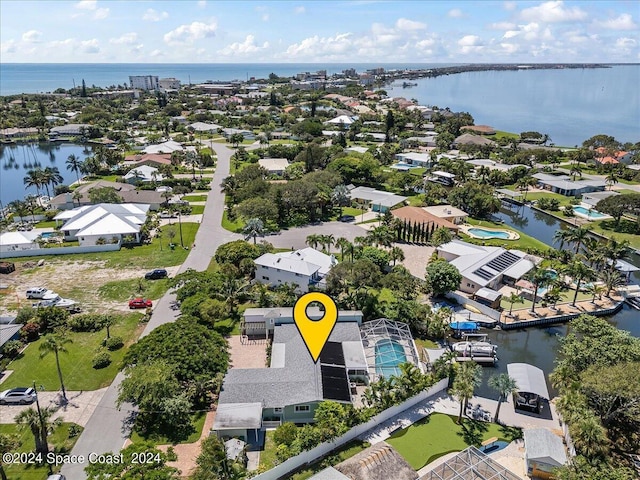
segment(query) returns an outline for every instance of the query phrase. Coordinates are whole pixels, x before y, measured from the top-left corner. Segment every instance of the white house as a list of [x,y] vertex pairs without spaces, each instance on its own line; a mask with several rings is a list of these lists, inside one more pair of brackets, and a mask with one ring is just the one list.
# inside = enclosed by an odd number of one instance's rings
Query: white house
[[169,140],[160,144],[149,145],[144,148],[142,152],[149,154],[173,153],[175,151],[183,151],[184,149],[181,144],[173,140]]
[[396,160],[411,165],[418,167],[423,167],[430,168],[433,163],[430,153],[408,152],[400,153],[395,155]]
[[385,212],[395,206],[405,201],[407,197],[394,194],[393,193],[379,190],[369,187],[359,186],[350,191],[350,198],[353,200],[366,205],[371,208],[373,212]]
[[134,184],[138,182],[148,183],[154,181],[158,181],[163,180],[164,176],[160,174],[157,168],[146,165],[141,165],[130,170],[123,178],[129,183]]
[[356,118],[345,115],[341,115],[325,122],[323,123],[327,124],[338,125],[349,126],[354,123],[355,119]]
[[0,252],[9,252],[27,250],[39,249],[40,247],[36,240],[39,234],[37,232],[29,231],[17,231],[13,232],[8,232],[0,234]]
[[283,175],[286,169],[289,165],[288,159],[284,158],[264,158],[258,160],[258,164],[263,168],[270,174],[275,175]]
[[325,277],[333,266],[338,263],[333,255],[328,255],[311,248],[306,248],[300,250],[275,254],[267,253],[259,257],[255,261],[256,267],[255,280],[260,283],[275,286],[287,283],[295,284],[302,293],[307,292],[310,285],[323,286]]
[[61,228],[66,241],[78,241],[81,246],[96,245],[101,238],[107,243],[121,243],[124,237],[130,236],[134,238],[136,242],[140,242],[140,230],[146,219],[150,206],[146,204],[97,204],[99,205],[81,207],[70,211],[61,212],[53,220],[67,220]]

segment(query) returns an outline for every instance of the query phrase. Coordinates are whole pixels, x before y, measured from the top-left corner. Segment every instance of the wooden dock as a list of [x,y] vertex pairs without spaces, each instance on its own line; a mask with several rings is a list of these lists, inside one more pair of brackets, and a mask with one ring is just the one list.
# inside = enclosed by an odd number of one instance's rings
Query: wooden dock
[[580,311],[573,313],[567,313],[556,316],[551,316],[522,320],[513,321],[508,323],[500,321],[500,328],[504,330],[509,330],[540,326],[567,322],[584,314],[598,317],[612,315],[619,312],[623,308],[624,300],[621,300],[614,306],[610,308],[591,311]]
[[495,365],[499,359],[497,357],[477,356],[459,356],[454,360],[457,362],[462,362],[473,361],[479,364],[490,364]]

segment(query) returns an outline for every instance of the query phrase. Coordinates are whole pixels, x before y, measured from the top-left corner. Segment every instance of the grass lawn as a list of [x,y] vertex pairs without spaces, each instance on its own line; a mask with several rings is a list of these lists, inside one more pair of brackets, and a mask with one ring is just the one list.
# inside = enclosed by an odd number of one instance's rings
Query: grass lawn
[[196,442],[200,438],[206,417],[206,412],[195,412],[191,418],[191,424],[193,428],[192,432],[188,437],[181,439],[171,438],[171,437],[161,433],[155,433],[147,436],[143,436],[134,428],[131,437],[131,441],[134,443],[151,442],[155,445],[176,444],[187,444]]
[[434,341],[428,339],[424,339],[416,338],[414,340],[417,346],[420,346],[427,349],[436,349],[441,347]]
[[52,220],[50,221],[42,221],[38,222],[35,226],[35,228],[55,228],[56,224],[56,221]]
[[[349,207],[343,207],[342,210],[342,215],[353,215],[357,219],[359,215],[362,215],[362,210],[357,208]],[[335,211],[335,215],[331,216],[331,220],[338,220],[339,218],[339,212],[337,208]]]
[[[141,313],[130,313],[119,317],[118,322],[109,329],[112,337],[121,336],[125,343],[125,347],[109,353],[113,362],[104,369],[93,369],[92,364],[92,359],[100,348],[105,335],[105,330],[94,332],[73,332],[69,335],[73,343],[65,345],[66,353],[59,353],[60,363],[66,390],[95,390],[109,385],[118,372],[120,364],[128,346],[132,344],[137,338],[143,327],[139,323]],[[29,344],[20,357],[10,363],[6,368],[13,371],[2,384],[3,389],[32,385],[34,379],[37,385],[43,385],[47,391],[58,391],[60,387],[56,366],[55,356],[52,352],[41,359],[39,348],[43,338]]]
[[[169,239],[166,232],[171,229],[177,233],[172,242],[180,245],[180,236],[178,223],[170,227],[162,227],[164,234],[161,240],[154,238],[150,244],[129,248],[123,247],[120,251],[77,254],[70,254],[60,258],[70,261],[106,261],[105,268],[117,268],[121,267],[150,269],[178,265],[184,262],[189,252],[179,246],[173,251],[168,248]],[[184,245],[188,247],[193,244],[199,224],[191,222],[182,222],[182,230]],[[32,256],[25,260],[24,258],[6,259],[13,262],[21,263],[26,261],[35,262],[42,258],[46,260],[51,260],[51,256]]]
[[409,203],[410,206],[415,206],[419,207],[424,206],[424,195],[420,194],[421,195],[417,195],[409,196],[407,199]]
[[[532,201],[542,199],[540,198],[556,199],[560,202],[560,206],[567,206],[571,205],[571,201],[574,200],[574,197],[570,197],[563,195],[550,192],[526,192],[526,200]],[[524,196],[525,192],[521,192]]]
[[124,302],[134,296],[141,296],[155,300],[161,297],[168,289],[168,279],[146,280],[141,277],[140,279],[133,279],[109,282],[99,287],[98,292],[99,296],[106,300]]
[[204,212],[205,206],[203,205],[192,205],[191,208],[191,215],[196,215],[205,213]]
[[407,428],[395,433],[387,440],[405,459],[414,469],[418,470],[436,459],[450,452],[461,451],[471,445],[479,446],[481,442],[492,437],[497,437],[502,440],[509,441],[513,439],[514,433],[496,424],[464,419],[462,426],[456,423],[457,417],[438,413],[433,414]]
[[466,221],[468,224],[515,231],[521,236],[518,240],[489,239],[485,240],[481,239],[473,239],[463,233],[459,233],[461,239],[467,242],[479,245],[498,246],[509,248],[532,248],[544,250],[550,248],[550,246],[514,228],[510,226],[507,226],[487,220],[478,220],[467,217]]
[[487,138],[495,140],[503,138],[515,139],[519,139],[520,135],[518,134],[504,131],[496,130],[496,131],[495,135],[487,136]]
[[242,233],[245,225],[244,221],[237,216],[235,221],[230,221],[228,218],[228,214],[226,210],[223,213],[222,223],[222,227],[229,231],[237,233]]
[[605,226],[611,225],[615,222],[611,220],[599,220],[599,221],[590,222],[589,226],[593,232],[598,233],[607,237],[612,237],[619,241],[624,240],[628,240],[631,246],[637,249],[640,249],[640,235],[636,234],[628,233],[617,232],[613,230],[603,228],[603,224]]
[[[48,470],[46,466],[39,467],[34,465],[21,465],[17,464],[9,465],[3,462],[6,475],[9,480],[43,480],[47,478]],[[62,454],[70,452],[78,438],[79,434],[73,437],[69,438],[69,427],[75,424],[69,423],[63,423],[48,436],[48,443],[55,446],[55,451]],[[30,431],[15,424],[0,424],[0,434],[6,434],[11,435],[16,434],[20,436],[21,443],[15,452],[33,452],[35,449],[35,442],[33,436]],[[54,472],[60,469],[54,467]]]
[[188,195],[183,197],[182,196],[182,200],[190,202],[205,202],[209,196],[205,195]]
[[[557,305],[572,303],[575,290],[574,288],[568,291],[562,292],[562,298]],[[513,312],[520,310],[530,310],[532,305],[532,300],[523,299],[525,303],[514,303],[513,308]],[[581,291],[578,294],[577,301],[591,300],[593,296]],[[511,305],[504,297],[501,301],[501,306],[504,310],[508,314]],[[537,297],[536,308],[541,307],[542,297]]]

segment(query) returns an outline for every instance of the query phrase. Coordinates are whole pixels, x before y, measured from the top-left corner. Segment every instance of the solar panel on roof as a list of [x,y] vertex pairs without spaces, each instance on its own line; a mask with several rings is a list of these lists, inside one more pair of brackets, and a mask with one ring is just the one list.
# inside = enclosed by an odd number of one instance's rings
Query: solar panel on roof
[[477,269],[474,273],[484,279],[487,280],[491,279],[491,278],[495,275],[485,270],[481,267],[482,268]]
[[321,365],[321,371],[323,395],[324,399],[350,402],[351,400],[348,379],[346,371],[344,367],[337,367],[325,365]]
[[497,257],[486,264],[486,267],[492,268],[498,272],[502,272],[519,260],[521,258],[516,255],[508,251],[505,251]]
[[342,344],[338,342],[326,342],[320,355],[320,360],[321,364],[340,365],[345,366],[345,361],[342,346]]

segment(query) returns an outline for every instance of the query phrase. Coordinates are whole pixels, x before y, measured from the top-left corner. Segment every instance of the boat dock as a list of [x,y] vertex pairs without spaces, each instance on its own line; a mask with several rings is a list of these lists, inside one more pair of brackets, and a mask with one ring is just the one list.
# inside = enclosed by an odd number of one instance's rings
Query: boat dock
[[640,310],[640,285],[632,284],[634,285],[629,285],[620,290],[626,303],[636,310]]

